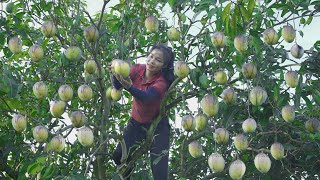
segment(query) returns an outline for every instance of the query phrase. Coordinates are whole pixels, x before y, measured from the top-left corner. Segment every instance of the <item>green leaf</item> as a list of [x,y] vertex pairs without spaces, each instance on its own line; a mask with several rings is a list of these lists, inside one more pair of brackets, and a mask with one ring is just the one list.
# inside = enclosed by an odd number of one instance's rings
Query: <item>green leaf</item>
[[210,80],[208,79],[207,75],[204,74],[200,76],[199,79],[201,88],[205,88],[204,89],[208,88],[210,84]]
[[28,166],[28,173],[32,175],[36,175],[37,173],[41,171],[42,167],[39,163],[35,163]]
[[307,25],[311,24],[312,20],[313,20],[313,16],[309,16],[306,22]]
[[273,89],[274,93],[273,96],[273,100],[276,102],[278,102],[280,95],[280,91],[278,83],[277,85],[276,83]]
[[9,79],[2,76],[0,76],[0,94],[6,94],[10,92],[10,87],[9,87],[10,85],[8,81],[9,81]]
[[1,47],[5,44],[5,40],[4,33],[0,33],[0,47]]
[[234,36],[235,35],[237,34],[236,28],[237,26],[236,21],[237,23],[237,17],[235,13],[232,15],[231,24],[231,28]]
[[197,68],[191,70],[190,75],[191,82],[196,86],[199,86],[200,85],[199,78],[201,75],[201,69],[197,67]]
[[173,7],[174,3],[175,5],[176,0],[168,0],[169,5],[172,7]]
[[188,180],[185,178],[181,177],[177,180]]
[[242,6],[240,6],[240,9],[241,13],[245,19],[245,20],[249,21],[250,19],[250,15],[248,11]]
[[301,37],[305,36],[304,35],[303,31],[298,31]]
[[51,163],[47,168],[43,168],[45,169],[45,172],[43,174],[43,178],[51,178],[53,175],[54,171],[54,167]]
[[250,15],[251,17],[255,4],[255,0],[250,0],[248,6],[248,12]]
[[319,53],[320,49],[320,41],[318,39],[318,42],[317,40],[313,46]]
[[46,162],[47,157],[39,157],[37,160],[38,163],[43,164],[45,162]]
[[25,13],[26,12],[18,12],[20,13],[16,13],[16,17],[20,19],[22,19]]
[[52,2],[48,2],[48,4],[47,2],[44,8],[43,6],[43,10],[48,11],[52,8]]
[[312,95],[313,99],[316,103],[317,104],[320,106],[320,92],[318,90],[314,89]]
[[290,7],[286,4],[275,3],[269,7],[270,9],[272,8],[279,9],[288,8]]
[[307,96],[302,96],[302,97],[306,102],[308,108],[311,109],[312,109],[312,103]]
[[19,99],[12,98],[8,100],[7,103],[10,107],[11,109],[15,109],[19,110],[23,109],[23,107]]
[[26,179],[25,174],[27,173],[28,167],[26,164],[21,168],[20,167],[19,173],[18,180],[25,180]]
[[232,3],[229,3],[224,9],[222,13],[222,20],[225,21],[226,21],[227,17],[229,19],[230,10]]

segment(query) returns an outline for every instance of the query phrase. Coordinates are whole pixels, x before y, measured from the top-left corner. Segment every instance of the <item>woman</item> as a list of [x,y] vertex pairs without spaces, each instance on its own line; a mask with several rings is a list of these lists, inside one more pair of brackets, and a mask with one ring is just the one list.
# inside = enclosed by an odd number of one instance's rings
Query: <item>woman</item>
[[[161,102],[168,88],[174,80],[173,67],[174,56],[171,49],[161,44],[156,44],[150,49],[146,64],[136,64],[131,67],[129,77],[131,78],[126,79],[119,75],[114,75],[113,82],[114,87],[118,89],[123,87],[130,92],[133,97],[131,117],[124,131],[123,137],[129,154],[127,161],[130,161],[130,155],[138,144],[146,138],[146,130],[152,122],[159,114]],[[155,180],[164,180],[168,179],[168,159],[169,145],[170,127],[167,117],[163,117],[156,128],[154,140],[150,149],[151,163],[153,176]],[[113,155],[113,159],[117,165],[121,164],[120,160],[122,155],[121,145],[119,143]],[[157,162],[154,161],[161,155],[161,160]],[[130,179],[130,175],[124,178]]]

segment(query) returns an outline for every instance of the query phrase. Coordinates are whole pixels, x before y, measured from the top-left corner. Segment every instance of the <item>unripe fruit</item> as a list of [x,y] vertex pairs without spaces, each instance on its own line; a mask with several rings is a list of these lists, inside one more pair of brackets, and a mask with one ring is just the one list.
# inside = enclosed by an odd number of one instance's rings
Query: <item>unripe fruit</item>
[[37,62],[43,58],[44,56],[44,52],[41,46],[37,45],[34,45],[30,47],[29,51],[29,55],[31,59],[32,60],[36,62]]
[[270,28],[266,29],[263,33],[263,38],[266,44],[270,45],[274,45],[277,44],[278,40],[278,36],[276,31],[272,28]]
[[14,114],[12,120],[12,125],[14,129],[18,132],[21,132],[25,130],[27,125],[27,122],[26,117],[20,114]]
[[194,119],[195,120],[195,124],[196,124],[195,128],[197,131],[201,131],[205,129],[207,124],[207,118],[204,114],[200,113],[196,115]]
[[121,99],[122,92],[123,91],[119,89],[119,90],[115,88],[112,88],[111,93],[111,97],[113,101],[117,101]]
[[202,148],[201,144],[197,141],[195,141],[197,140],[193,141],[188,145],[188,149],[191,156],[195,158],[197,158],[201,156],[202,156],[203,151]]
[[59,88],[58,93],[61,100],[66,102],[70,101],[73,97],[73,89],[68,85],[61,85]]
[[295,71],[288,71],[285,75],[285,80],[286,82],[289,87],[294,88],[298,86],[299,80],[298,73]]
[[117,60],[119,61],[116,61],[114,65],[114,69],[115,73],[120,75],[124,77],[125,78],[129,76],[130,72],[130,65],[126,62],[122,60]]
[[15,8],[15,4],[12,2],[11,2],[7,4],[6,7],[6,12],[8,13],[12,13],[13,12]]
[[93,26],[89,26],[84,29],[84,36],[87,41],[93,43],[91,42],[95,42],[98,38],[99,36],[99,32],[98,30],[95,26],[91,25]]
[[241,134],[238,134],[238,135],[234,137],[234,144],[237,150],[242,151],[247,149],[248,145],[248,141],[245,135]]
[[285,41],[289,43],[293,42],[296,36],[296,32],[292,26],[290,25],[285,25],[282,30],[282,36]]
[[91,128],[87,127],[84,127],[80,129],[79,130],[77,133],[77,138],[81,145],[85,147],[88,147],[92,145],[94,140],[93,132],[92,132]]
[[93,92],[90,86],[86,85],[81,85],[78,89],[78,97],[83,101],[88,101],[92,99],[93,93]]
[[48,131],[46,127],[42,126],[36,126],[33,130],[33,135],[34,139],[38,142],[43,142],[47,140],[48,136]]
[[298,59],[299,59],[303,56],[304,52],[304,51],[303,47],[297,44],[295,44],[291,47],[290,51],[292,56]]
[[84,76],[85,82],[89,83],[93,81],[94,81],[94,75],[92,74],[90,74],[85,71],[84,74]]
[[225,165],[225,161],[221,154],[217,153],[214,153],[210,155],[208,159],[208,164],[211,170],[216,173],[221,172],[224,170]]
[[79,60],[81,58],[82,54],[82,52],[80,48],[76,46],[71,46],[65,51],[65,55],[67,59],[72,60]]
[[201,88],[206,89],[209,87],[211,82],[206,74],[202,74],[199,78],[198,81],[199,79],[200,86]]
[[270,149],[272,157],[277,160],[279,160],[283,158],[284,156],[284,148],[282,144],[277,142],[272,144]]
[[106,96],[108,99],[112,99],[111,93],[112,89],[112,87],[109,87],[106,91]]
[[269,156],[263,153],[259,153],[259,154],[255,156],[254,163],[256,168],[262,173],[266,173],[270,170],[271,166],[271,161],[269,157],[267,157]]
[[225,89],[222,93],[221,95],[223,99],[223,100],[227,105],[231,105],[235,103],[236,101],[236,94],[233,88],[227,88],[229,89]]
[[238,52],[239,51],[241,53],[245,52],[247,50],[248,46],[247,38],[246,37],[242,35],[237,35],[239,36],[235,37],[234,42],[234,46]]
[[220,70],[214,73],[214,77],[215,81],[219,84],[226,84],[227,82],[227,75],[224,71]]
[[174,74],[178,76],[180,78],[184,78],[188,76],[190,70],[187,64],[183,61],[180,61],[176,62],[176,63],[174,67]]
[[268,96],[266,91],[261,87],[259,86],[254,87],[250,92],[249,97],[250,102],[255,106],[258,106],[264,103],[266,100]]
[[246,167],[244,163],[240,160],[235,160],[237,161],[232,162],[229,168],[229,173],[230,177],[234,180],[238,180],[242,178],[245,173],[246,169]]
[[176,28],[172,27],[168,29],[167,33],[169,40],[174,41],[179,41],[180,37],[180,33]]
[[17,54],[21,52],[22,48],[22,42],[20,38],[18,37],[13,37],[9,40],[8,45],[8,46],[10,50],[13,54]]
[[127,39],[124,43],[124,46],[127,47],[128,47],[133,44],[133,40],[130,38],[131,39]]
[[254,119],[250,118],[246,119],[242,124],[242,127],[243,131],[247,133],[251,133],[255,131],[257,126],[256,121]]
[[53,116],[55,117],[59,117],[64,113],[66,106],[65,102],[63,101],[55,101],[51,104],[50,108],[50,111]]
[[53,137],[50,142],[50,150],[52,150],[54,152],[59,153],[64,150],[65,146],[65,140],[63,136],[58,135],[54,137]]
[[216,32],[212,35],[211,40],[212,44],[217,48],[221,48],[225,46],[226,44],[226,38],[223,32]]
[[37,82],[33,85],[33,92],[37,99],[41,99],[47,97],[48,91],[48,89],[45,83],[41,81]]
[[255,65],[251,63],[247,63],[243,65],[242,68],[242,72],[243,76],[247,79],[252,79],[256,76],[257,72],[257,69]]
[[[101,68],[101,77],[103,78],[105,74],[105,70],[102,66]],[[97,67],[96,72],[95,70],[94,74],[99,77],[99,68]]]
[[218,112],[219,107],[219,103],[217,97],[208,94],[203,97],[204,98],[200,101],[200,105],[202,109],[202,110],[208,117],[212,117],[216,115]]
[[229,132],[224,128],[219,128],[215,130],[214,137],[215,141],[219,144],[226,144],[228,142],[229,138]]
[[320,130],[319,129],[320,124],[319,120],[318,120],[314,118],[311,119],[305,122],[305,127],[307,130],[308,131],[312,133],[314,133]]
[[157,18],[158,17],[152,16],[150,16],[146,18],[145,21],[145,26],[147,30],[147,32],[151,33],[156,32],[158,32],[159,26],[159,22]]
[[182,126],[184,130],[189,132],[193,130],[194,130],[196,124],[194,119],[191,115],[187,115],[183,117],[182,116],[181,125]]
[[93,60],[86,60],[84,64],[84,68],[85,72],[87,72],[89,74],[93,74],[97,69],[97,65],[95,61]]
[[115,66],[118,62],[119,61],[123,61],[119,59],[115,59],[111,61],[111,69],[112,73],[115,73]]
[[281,111],[282,118],[287,122],[290,122],[294,120],[295,118],[295,107],[293,106],[287,105],[283,107]]
[[83,126],[86,122],[87,121],[86,117],[84,113],[80,111],[75,111],[71,113],[70,118],[71,121],[73,126],[77,128],[79,128]]
[[48,22],[44,22],[41,27],[41,30],[44,36],[47,37],[53,37],[56,33],[57,30],[56,27],[52,21],[46,21]]

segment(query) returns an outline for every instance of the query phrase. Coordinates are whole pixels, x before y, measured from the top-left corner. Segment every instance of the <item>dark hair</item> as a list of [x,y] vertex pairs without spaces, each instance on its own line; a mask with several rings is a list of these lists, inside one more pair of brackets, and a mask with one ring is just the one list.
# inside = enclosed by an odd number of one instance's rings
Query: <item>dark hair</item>
[[153,51],[155,49],[157,49],[163,52],[164,60],[164,64],[162,69],[162,73],[163,77],[167,80],[168,86],[169,87],[172,83],[174,80],[174,54],[171,48],[161,43],[158,43],[151,47],[151,48],[149,51],[149,53]]

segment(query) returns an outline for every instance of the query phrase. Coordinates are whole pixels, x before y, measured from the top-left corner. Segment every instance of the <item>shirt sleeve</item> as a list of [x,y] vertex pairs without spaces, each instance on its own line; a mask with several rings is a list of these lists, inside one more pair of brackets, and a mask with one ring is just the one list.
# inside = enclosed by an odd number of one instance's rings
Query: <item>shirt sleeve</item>
[[146,91],[140,90],[132,85],[128,90],[132,95],[133,96],[138,99],[144,102],[146,102],[154,100],[158,98],[161,99],[165,94],[167,89],[167,85],[166,82],[162,81],[158,81],[149,87]]
[[133,96],[143,102],[146,102],[151,101],[155,99],[160,97],[160,94],[153,88],[152,87],[145,91],[141,90],[140,90],[137,88],[133,86],[131,86],[128,90],[131,94]]

